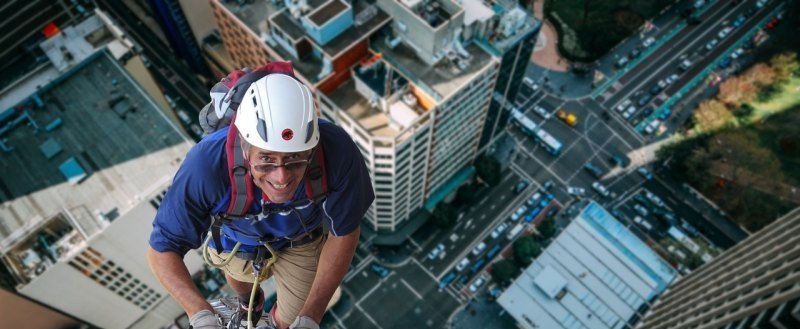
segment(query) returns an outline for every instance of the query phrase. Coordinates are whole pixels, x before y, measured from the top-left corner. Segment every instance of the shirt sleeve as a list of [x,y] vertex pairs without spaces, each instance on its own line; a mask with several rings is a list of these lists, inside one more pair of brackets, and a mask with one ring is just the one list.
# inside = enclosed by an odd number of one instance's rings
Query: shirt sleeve
[[210,162],[219,157],[210,156],[207,145],[197,144],[189,151],[185,160],[174,177],[173,182],[162,201],[153,222],[153,230],[150,236],[149,243],[153,249],[160,252],[171,251],[183,255],[191,249],[199,248],[202,243],[204,236],[211,224],[210,212],[216,206],[215,202],[224,195],[225,189],[216,165]]
[[325,151],[326,157],[331,156],[337,157],[337,161],[326,161],[332,170],[328,171],[329,193],[323,204],[324,215],[323,220],[329,221],[332,234],[336,236],[344,236],[354,231],[360,224],[363,217],[375,198],[371,180],[363,157],[355,144],[347,133],[337,127],[338,132],[335,137],[341,140],[337,148],[328,151],[327,144]]

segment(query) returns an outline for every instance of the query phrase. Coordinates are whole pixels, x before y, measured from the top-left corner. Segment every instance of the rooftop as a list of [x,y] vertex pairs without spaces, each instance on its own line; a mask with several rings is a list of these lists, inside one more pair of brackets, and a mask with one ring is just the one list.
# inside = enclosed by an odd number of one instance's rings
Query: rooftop
[[449,98],[498,60],[478,46],[474,42],[464,48],[470,55],[470,59],[464,59],[457,55],[450,58],[444,58],[435,66],[429,66],[418,57],[415,51],[401,42],[394,49],[385,43],[385,36],[381,33],[377,33],[373,38],[371,45],[377,52],[382,53],[385,60],[401,74],[415,85],[423,89],[439,103]]
[[[389,22],[392,18],[381,10],[363,0],[354,0],[351,4],[356,22],[339,35],[324,45],[320,45],[312,38],[308,36],[300,21],[292,17],[288,9],[283,6],[283,1],[274,2],[270,0],[255,0],[250,3],[241,5],[236,2],[219,2],[224,6],[247,26],[257,35],[261,35],[261,27],[268,19],[270,24],[281,30],[290,38],[296,40],[305,39],[330,58],[335,59],[344,51],[366,38],[375,31]],[[309,11],[309,20],[316,22],[326,21],[332,18],[345,9],[346,4],[338,0],[313,0],[308,2],[309,7],[314,8]],[[302,65],[304,61],[295,64],[295,69],[306,78],[315,81],[318,73],[322,71],[322,61],[316,60],[306,65]],[[280,47],[271,47],[287,60],[292,60],[292,56]],[[276,7],[275,2],[282,5]]]
[[465,11],[465,25],[473,24],[475,22],[480,22],[484,24],[495,15],[499,17],[499,23],[493,32],[486,35],[477,35],[475,39],[480,44],[485,46],[485,48],[496,56],[502,56],[502,54],[532,33],[536,33],[541,27],[542,23],[533,16],[533,14],[520,7],[517,1],[509,0],[495,0],[490,3],[491,7],[486,2],[479,0],[463,0],[463,7]]
[[3,172],[0,183],[0,247],[4,251],[36,223],[67,211],[72,212],[87,234],[103,225],[96,219],[104,217],[110,220],[130,209],[157,186],[169,181],[192,143],[164,114],[106,49],[95,53],[51,82],[43,86],[0,118],[0,140],[4,149],[0,161]]
[[514,282],[497,300],[524,328],[623,328],[645,306],[664,290],[676,278],[676,272],[652,250],[599,205],[591,201],[574,220]]

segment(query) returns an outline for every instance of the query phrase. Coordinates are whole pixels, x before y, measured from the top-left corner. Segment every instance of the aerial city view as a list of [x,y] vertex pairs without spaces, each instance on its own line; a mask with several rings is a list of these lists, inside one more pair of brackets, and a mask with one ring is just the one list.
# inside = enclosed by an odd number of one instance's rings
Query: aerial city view
[[668,329],[800,329],[800,0],[327,0],[10,0],[1,5],[0,45],[0,317],[8,328],[279,329]]

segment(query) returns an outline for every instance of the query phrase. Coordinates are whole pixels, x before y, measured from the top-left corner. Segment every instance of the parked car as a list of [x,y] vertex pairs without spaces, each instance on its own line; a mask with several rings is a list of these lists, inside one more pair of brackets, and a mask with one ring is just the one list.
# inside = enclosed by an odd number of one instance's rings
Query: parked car
[[508,224],[506,223],[501,223],[500,225],[495,228],[495,229],[491,234],[491,238],[493,239],[497,238],[508,228]]
[[463,270],[469,265],[470,261],[467,257],[465,257],[456,265],[455,269],[457,272],[461,272]]
[[641,112],[639,116],[643,118],[649,117],[654,111],[654,108],[652,107],[647,107]]
[[669,85],[670,85],[674,83],[678,80],[680,76],[677,74],[673,74],[669,76],[669,77],[665,79],[665,82]]
[[524,205],[523,205],[515,211],[511,216],[511,220],[514,221],[515,221],[519,220],[522,215],[524,215],[528,208]]
[[661,198],[649,191],[646,191],[645,194],[646,198],[654,204],[659,207],[664,207],[665,205]]
[[685,59],[680,63],[679,68],[681,71],[685,71],[689,69],[692,65],[692,62],[687,59]]
[[639,106],[643,106],[650,102],[652,100],[653,96],[652,94],[646,94],[640,98],[637,103]]
[[471,284],[469,288],[470,292],[475,293],[487,282],[488,278],[485,274],[483,275],[482,275],[478,278]]
[[476,256],[480,255],[480,253],[486,249],[486,243],[482,242],[481,242],[473,248],[472,253],[472,254]]
[[644,206],[649,207],[650,205],[649,201],[643,196],[641,194],[637,194],[633,196],[634,201],[635,201],[643,205]]
[[653,175],[652,174],[649,170],[644,167],[639,167],[637,170],[637,172],[641,175],[647,180],[651,180],[653,179]]
[[654,44],[655,42],[656,41],[654,37],[649,37],[643,41],[642,46],[644,48],[648,48]]
[[594,176],[595,178],[600,179],[604,175],[604,171],[600,167],[596,165],[591,162],[587,162],[584,166],[584,169]]
[[666,108],[658,114],[657,119],[662,121],[662,122],[667,120],[671,114],[671,110],[672,109]]
[[740,26],[746,21],[747,17],[745,15],[741,15],[737,17],[732,24],[734,27],[738,27]]
[[623,68],[629,61],[630,60],[626,57],[621,57],[615,62],[615,66],[619,69]]
[[756,3],[756,8],[760,9],[764,7],[769,1],[767,0],[758,0]]
[[567,191],[570,195],[577,196],[585,196],[585,189],[577,187],[567,187]]
[[508,240],[512,240],[518,236],[523,230],[524,229],[524,225],[522,224],[518,224],[512,228],[507,234],[507,238]]
[[652,121],[651,121],[645,128],[644,132],[647,134],[651,134],[655,132],[656,129],[660,126],[661,122],[661,121],[657,119]]
[[546,180],[542,185],[540,189],[543,193],[548,190],[552,188],[555,185],[553,181],[551,180]]
[[371,270],[375,273],[380,277],[383,278],[387,277],[390,273],[390,270],[385,267],[381,265],[376,263],[372,263],[371,266]]
[[523,83],[529,87],[534,91],[536,91],[539,89],[539,85],[533,81],[530,77],[527,77],[523,78]]
[[740,57],[744,54],[744,49],[740,47],[739,47],[730,54],[730,58],[732,59],[736,59]]
[[652,230],[652,225],[645,219],[639,216],[635,216],[634,218],[634,222],[642,227],[647,230]]
[[629,99],[627,99],[621,103],[615,108],[617,112],[619,112],[621,113],[627,109],[632,103],[633,102]]
[[528,187],[529,183],[527,180],[523,179],[513,186],[512,191],[513,189],[514,193],[519,193]]
[[472,274],[479,272],[483,267],[486,263],[486,261],[484,258],[480,258],[482,259],[479,259],[472,265],[471,270],[470,268]]
[[611,195],[610,191],[601,183],[599,182],[596,182],[592,183],[592,188],[600,194],[605,197],[610,197]]
[[649,211],[643,206],[639,204],[635,204],[634,206],[634,210],[640,215],[644,217],[646,217],[649,213]]
[[712,40],[708,42],[705,46],[705,49],[710,51],[711,50],[719,43],[719,40],[717,39],[712,39]]
[[552,114],[549,112],[544,108],[538,105],[537,105],[533,107],[534,112],[536,113],[545,119],[548,119],[552,117]]
[[728,36],[733,29],[733,27],[729,26],[724,28],[723,28],[717,35],[719,39],[723,39]]
[[641,54],[641,49],[638,47],[636,47],[628,54],[628,58],[632,60],[633,59],[637,57]]
[[438,257],[439,258],[444,256],[444,253],[445,245],[441,243],[439,243],[428,255],[428,259],[433,260],[434,260]]
[[486,259],[490,261],[502,250],[502,246],[500,244],[496,244],[498,245],[494,245],[491,249],[490,248],[486,255]]
[[626,119],[630,119],[636,111],[637,110],[635,106],[631,106],[621,115]]
[[534,206],[538,203],[542,196],[543,195],[539,192],[536,192],[535,194],[528,199],[526,203],[527,203],[528,206]]
[[443,289],[448,285],[455,280],[456,276],[456,272],[450,272],[441,279],[439,283],[439,289]]

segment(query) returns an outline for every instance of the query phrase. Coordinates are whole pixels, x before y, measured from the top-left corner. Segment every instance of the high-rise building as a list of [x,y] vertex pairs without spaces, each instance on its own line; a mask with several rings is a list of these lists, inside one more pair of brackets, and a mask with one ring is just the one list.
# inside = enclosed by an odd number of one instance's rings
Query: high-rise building
[[239,66],[256,66],[271,60],[291,60],[299,79],[314,87],[322,117],[343,126],[359,146],[371,172],[376,192],[376,202],[366,215],[369,227],[380,232],[395,232],[407,226],[417,209],[431,209],[470,176],[474,170],[470,165],[475,156],[504,51],[517,46],[539,26],[515,6],[499,2],[488,6],[478,1],[424,0],[415,1],[379,0],[373,3],[361,0],[279,1],[256,0],[236,3],[211,1],[225,48]]
[[800,208],[798,208],[729,249],[709,263],[676,282],[657,301],[637,327],[641,329],[674,328],[723,328],[728,329],[747,328],[791,329],[800,327]]
[[520,328],[574,329],[585,328],[630,329],[650,303],[677,277],[677,272],[644,242],[596,202],[590,202],[581,211],[499,297],[497,302],[516,319]]
[[179,0],[147,0],[151,13],[163,30],[173,50],[178,56],[186,61],[191,69],[196,73],[204,75],[211,74],[202,53],[202,50],[192,30]]
[[[510,114],[509,110],[515,100],[530,61],[542,23],[517,5],[517,1],[497,1],[492,9],[479,0],[463,0],[464,4],[479,8],[482,15],[473,16],[475,20],[485,19],[491,19],[492,10],[502,9],[506,13],[500,23],[504,27],[499,32],[502,37],[486,38],[480,36],[475,39],[477,43],[495,56],[501,58],[496,85],[491,101],[480,143],[480,147],[486,146],[505,129],[509,122]],[[521,24],[516,30],[514,23]]]
[[31,0],[29,1],[5,1],[0,8],[0,31],[4,31],[0,39],[0,90],[5,89],[8,85],[48,60],[39,47],[39,43],[48,37],[58,32],[59,27],[68,26],[82,20],[91,13],[94,6],[90,0]]
[[[0,94],[0,169],[0,259],[6,276],[2,281],[9,290],[101,328],[153,328],[174,320],[184,312],[152,275],[146,260],[147,242],[157,207],[182,159],[193,143],[166,115],[136,79],[135,69],[145,70],[140,60],[134,60],[133,46],[99,11],[41,43],[40,47],[49,63],[28,74]],[[186,257],[191,273],[202,270],[201,257],[191,252]]]

